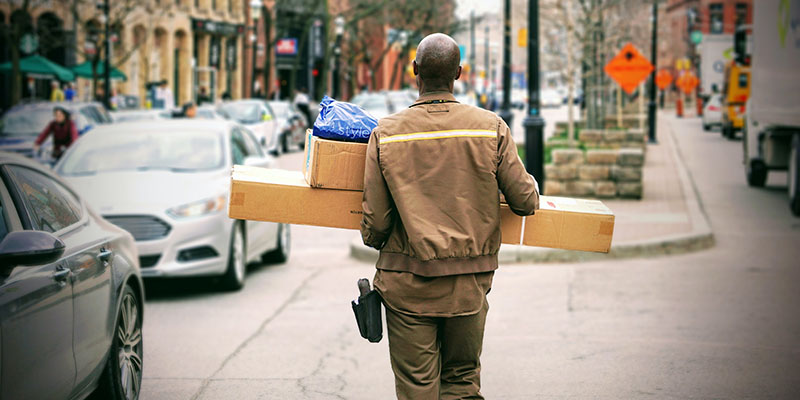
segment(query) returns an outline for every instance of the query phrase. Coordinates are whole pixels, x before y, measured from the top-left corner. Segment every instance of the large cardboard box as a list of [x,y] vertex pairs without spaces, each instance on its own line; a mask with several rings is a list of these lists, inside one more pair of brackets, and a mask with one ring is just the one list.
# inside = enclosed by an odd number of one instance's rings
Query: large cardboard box
[[363,187],[365,163],[367,144],[363,143],[343,142],[324,139],[312,135],[310,128],[306,134],[305,157],[303,165],[303,175],[310,186],[315,188],[336,189],[362,191]]
[[[298,172],[243,166],[238,165],[233,168],[229,209],[229,216],[234,219],[251,220],[351,229],[359,229],[362,215],[362,192],[347,190],[332,190],[312,188],[305,181],[302,174]],[[503,243],[520,244],[523,218],[514,214],[504,204],[501,208],[501,227]]]
[[600,201],[596,200],[577,199],[558,197],[540,196],[540,208],[534,216],[526,217],[522,245],[599,252],[609,252],[611,244],[615,219],[613,212]]

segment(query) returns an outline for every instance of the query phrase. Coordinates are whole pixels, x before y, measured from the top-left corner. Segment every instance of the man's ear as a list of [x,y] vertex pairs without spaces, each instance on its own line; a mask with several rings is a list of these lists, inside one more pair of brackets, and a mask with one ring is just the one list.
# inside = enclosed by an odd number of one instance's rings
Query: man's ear
[[454,80],[458,80],[460,78],[462,71],[462,66],[459,65],[457,69],[457,71]]
[[416,62],[416,60],[412,60],[412,64],[413,72],[414,76],[418,76],[419,75],[419,71],[418,66]]

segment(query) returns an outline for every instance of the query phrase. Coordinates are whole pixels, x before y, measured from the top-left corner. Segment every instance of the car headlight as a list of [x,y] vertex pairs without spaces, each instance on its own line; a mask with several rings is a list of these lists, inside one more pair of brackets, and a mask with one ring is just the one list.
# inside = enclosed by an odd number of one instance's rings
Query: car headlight
[[166,211],[168,214],[176,218],[186,218],[202,216],[222,211],[225,209],[226,203],[226,195],[220,195],[220,196],[191,203],[172,208]]

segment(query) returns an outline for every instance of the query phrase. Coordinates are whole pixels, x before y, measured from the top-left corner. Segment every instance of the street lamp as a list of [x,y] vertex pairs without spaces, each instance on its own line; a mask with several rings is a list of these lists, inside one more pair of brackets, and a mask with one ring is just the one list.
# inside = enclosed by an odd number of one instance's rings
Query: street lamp
[[540,88],[538,26],[539,13],[538,0],[528,0],[528,27],[528,113],[523,122],[525,129],[525,142],[526,168],[528,172],[532,174],[539,184],[540,191],[544,193],[545,180],[543,163],[544,159],[544,137],[543,133],[545,122],[540,113]]
[[651,63],[655,68],[654,72],[650,75],[649,88],[648,119],[648,142],[652,144],[657,143],[656,134],[656,99],[655,70],[657,70],[657,35],[658,13],[658,1],[653,1],[653,16],[651,44]]
[[499,115],[511,129],[513,120],[513,114],[510,108],[511,84],[511,42],[510,35],[511,23],[510,19],[511,7],[511,0],[505,0],[504,27],[503,66],[503,99],[501,109]]
[[262,0],[250,0],[249,7],[250,5],[250,13],[252,21],[252,35],[250,36],[251,42],[252,66],[251,77],[252,81],[251,88],[251,97],[255,97],[256,79],[255,75],[257,62],[256,58],[257,52],[258,30],[258,21],[261,14]]
[[345,20],[343,16],[339,15],[334,19],[336,40],[334,49],[335,63],[333,77],[333,97],[338,99],[341,95],[340,69],[341,47],[341,42],[344,32]]

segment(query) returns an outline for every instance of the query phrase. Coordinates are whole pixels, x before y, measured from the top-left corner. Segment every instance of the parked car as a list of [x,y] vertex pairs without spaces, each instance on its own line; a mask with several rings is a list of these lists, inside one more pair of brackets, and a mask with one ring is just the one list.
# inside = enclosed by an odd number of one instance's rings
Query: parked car
[[722,126],[722,97],[718,94],[711,94],[703,109],[702,126],[704,131],[708,131],[715,126]]
[[170,119],[172,112],[160,109],[155,109],[153,110],[135,110],[113,111],[110,113],[112,118],[115,123],[139,121],[150,121]]
[[179,119],[167,121],[130,123],[98,128],[89,133],[64,155],[55,170],[75,187],[106,219],[132,233],[137,243],[143,277],[220,276],[224,288],[235,290],[243,287],[247,262],[259,260],[283,262],[289,257],[290,235],[288,224],[230,220],[226,213],[230,192],[230,170],[234,164],[270,167],[274,160],[265,154],[250,131],[236,123],[224,121]]
[[304,147],[306,130],[309,126],[304,115],[290,102],[286,101],[268,101],[269,105],[275,113],[280,146],[283,153],[287,153],[292,146],[296,146],[301,149]]
[[407,90],[398,90],[396,91],[390,91],[386,92],[387,101],[389,105],[389,113],[395,113],[401,111],[409,107],[415,102],[417,98],[414,94]]
[[224,120],[228,119],[227,115],[217,108],[211,105],[202,105],[197,108],[196,118],[201,119],[220,120]]
[[130,234],[102,219],[67,184],[38,163],[21,156],[5,152],[0,154],[0,333],[0,399],[81,399],[96,391],[102,399],[136,399],[141,388],[143,347],[142,332],[144,294],[134,240]]
[[252,131],[259,143],[272,154],[277,156],[280,152],[280,141],[278,135],[277,123],[275,119],[275,114],[267,101],[260,99],[246,99],[227,102],[220,106],[220,112],[243,125]]
[[53,110],[55,106],[60,106],[68,110],[79,134],[83,134],[96,126],[111,123],[112,119],[110,115],[100,103],[92,102],[83,103],[79,102],[37,102],[23,104],[13,107],[3,115],[2,128],[0,132],[0,151],[7,151],[17,153],[36,160],[47,165],[52,162],[52,137],[47,139],[42,145],[39,154],[34,154],[34,143],[37,137],[53,118]]
[[364,92],[355,96],[350,102],[357,105],[369,113],[369,114],[378,119],[385,117],[391,114],[392,112],[389,105],[388,98],[385,94],[370,92]]
[[541,94],[540,103],[542,108],[551,107],[560,107],[563,102],[562,96],[554,89],[542,89]]

